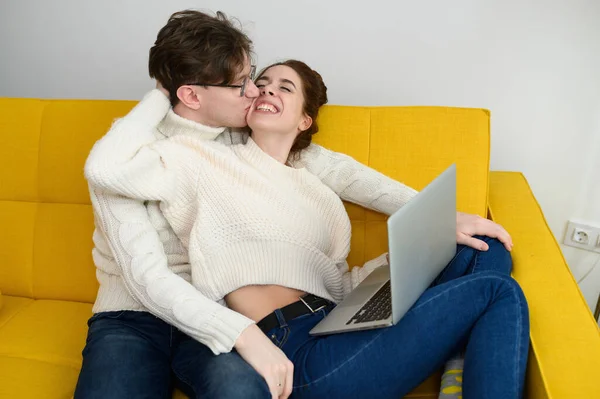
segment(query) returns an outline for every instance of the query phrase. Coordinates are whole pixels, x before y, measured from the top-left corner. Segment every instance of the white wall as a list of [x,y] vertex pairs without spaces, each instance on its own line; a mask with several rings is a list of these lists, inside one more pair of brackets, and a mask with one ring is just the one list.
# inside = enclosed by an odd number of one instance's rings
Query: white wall
[[[566,220],[574,216],[600,224],[600,154],[600,35],[600,0],[461,0],[389,1],[307,0],[219,1],[149,0],[105,1],[57,0],[0,0],[0,96],[69,98],[138,99],[153,85],[147,76],[147,55],[158,31],[172,12],[186,8],[221,10],[238,18],[255,42],[259,66],[288,57],[302,59],[321,72],[327,84],[331,103],[355,105],[446,105],[489,108],[492,112],[492,169],[524,171],[556,236],[561,241]],[[582,276],[598,256],[569,248],[564,251],[577,279]],[[589,303],[595,303],[600,286],[600,266],[582,284]]]

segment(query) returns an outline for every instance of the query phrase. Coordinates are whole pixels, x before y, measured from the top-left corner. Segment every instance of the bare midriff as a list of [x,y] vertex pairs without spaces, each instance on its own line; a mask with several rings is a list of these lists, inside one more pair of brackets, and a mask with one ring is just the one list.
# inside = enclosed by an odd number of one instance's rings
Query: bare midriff
[[277,285],[250,285],[238,289],[225,296],[225,300],[229,308],[257,322],[275,310],[283,307],[297,301],[305,292],[290,288]]

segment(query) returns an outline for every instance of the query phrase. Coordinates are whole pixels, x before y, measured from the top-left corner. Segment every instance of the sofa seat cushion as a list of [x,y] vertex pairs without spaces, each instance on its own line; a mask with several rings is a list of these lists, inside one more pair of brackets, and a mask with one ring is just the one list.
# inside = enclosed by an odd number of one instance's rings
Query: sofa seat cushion
[[0,373],[2,382],[0,385],[0,398],[36,399],[40,398],[57,399],[63,399],[71,398],[73,394],[79,372],[76,368],[40,361],[22,358],[18,358],[0,355]]
[[4,325],[10,321],[14,316],[30,305],[35,301],[29,298],[17,297],[4,294],[3,297],[3,306],[0,312],[0,331]]
[[3,318],[6,310],[12,310],[12,316],[0,326],[0,356],[33,360],[71,368],[77,371],[81,365],[81,352],[85,344],[87,329],[86,321],[91,315],[92,305],[84,303],[52,300],[33,300],[16,297],[5,296],[5,308],[2,312]]

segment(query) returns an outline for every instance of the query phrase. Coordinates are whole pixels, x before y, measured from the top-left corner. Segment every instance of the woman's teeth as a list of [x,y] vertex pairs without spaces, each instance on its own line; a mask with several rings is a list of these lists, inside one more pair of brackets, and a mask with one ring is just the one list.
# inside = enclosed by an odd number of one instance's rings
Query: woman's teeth
[[268,111],[269,112],[276,113],[277,111],[277,109],[273,106],[269,104],[261,104],[256,107],[256,110]]

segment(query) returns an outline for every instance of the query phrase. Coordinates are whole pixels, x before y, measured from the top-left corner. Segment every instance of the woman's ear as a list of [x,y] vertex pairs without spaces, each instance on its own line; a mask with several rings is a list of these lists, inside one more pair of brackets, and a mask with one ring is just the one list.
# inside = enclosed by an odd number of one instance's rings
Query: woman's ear
[[308,130],[312,124],[313,121],[311,117],[305,114],[303,114],[303,117],[299,125],[300,132]]
[[201,105],[201,99],[195,88],[191,86],[180,86],[177,90],[177,96],[181,103],[187,107],[194,110],[198,110]]

